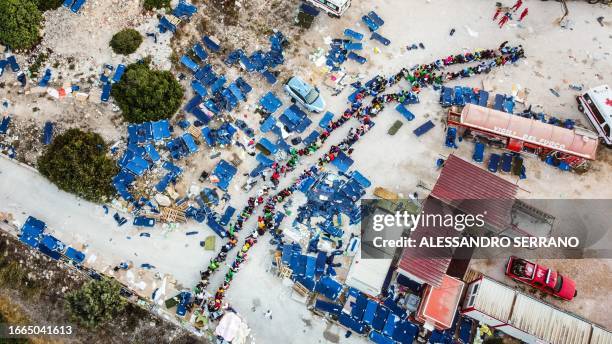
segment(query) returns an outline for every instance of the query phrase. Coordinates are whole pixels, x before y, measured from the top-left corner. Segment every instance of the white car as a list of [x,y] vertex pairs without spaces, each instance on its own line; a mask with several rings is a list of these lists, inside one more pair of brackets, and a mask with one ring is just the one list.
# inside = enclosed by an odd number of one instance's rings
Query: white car
[[298,76],[294,76],[287,81],[284,88],[288,95],[294,99],[298,103],[308,110],[317,113],[323,112],[325,108],[326,104],[322,97],[321,97],[319,89],[310,85]]

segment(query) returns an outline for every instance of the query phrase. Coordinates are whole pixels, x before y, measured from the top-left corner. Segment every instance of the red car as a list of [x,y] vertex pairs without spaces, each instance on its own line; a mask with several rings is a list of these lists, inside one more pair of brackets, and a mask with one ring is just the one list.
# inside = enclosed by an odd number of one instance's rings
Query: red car
[[573,280],[556,272],[548,268],[518,257],[511,256],[508,261],[506,268],[505,274],[513,279],[530,285],[533,287],[565,300],[572,300],[577,294],[575,283]]

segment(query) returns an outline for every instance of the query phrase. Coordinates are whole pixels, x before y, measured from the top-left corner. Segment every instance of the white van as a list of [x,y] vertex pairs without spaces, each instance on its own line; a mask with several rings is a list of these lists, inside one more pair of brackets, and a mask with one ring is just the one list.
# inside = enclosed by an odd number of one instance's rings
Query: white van
[[306,0],[306,2],[311,4],[316,7],[321,9],[326,12],[332,17],[338,17],[342,16],[345,12],[351,5],[351,0]]
[[612,148],[612,136],[611,132],[612,122],[612,91],[608,85],[603,85],[591,89],[584,94],[577,97],[578,105],[579,110],[587,116],[597,131],[600,137],[608,148]]

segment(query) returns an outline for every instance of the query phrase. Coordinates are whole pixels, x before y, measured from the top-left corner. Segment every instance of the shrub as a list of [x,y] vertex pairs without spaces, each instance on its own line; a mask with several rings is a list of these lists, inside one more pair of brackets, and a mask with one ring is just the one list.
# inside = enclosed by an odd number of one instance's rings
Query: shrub
[[170,118],[176,113],[181,103],[183,95],[183,90],[181,86],[175,78],[173,74],[168,71],[151,70],[147,63],[136,63],[128,66],[120,82],[114,85],[112,89],[112,95],[120,108],[126,121],[136,123]]
[[46,177],[62,190],[72,193],[87,200],[95,202],[102,202],[114,195],[115,191],[111,184],[112,177],[119,171],[115,162],[106,155],[107,148],[105,142],[98,134],[91,132],[84,132],[78,129],[70,129],[54,139],[45,152],[37,161],[40,173]]
[[158,8],[169,8],[170,6],[170,0],[145,0],[144,3],[144,8],[147,10],[152,10]]
[[8,46],[14,49],[30,49],[39,39],[40,24],[42,19],[42,15],[34,3],[30,0],[2,0],[0,3],[0,43]]
[[104,278],[100,280],[91,280],[84,285],[78,290],[68,293],[66,297],[66,307],[74,320],[82,325],[90,328],[94,328],[112,319],[120,312],[124,309],[126,302],[120,295],[121,286],[114,280]]
[[52,10],[56,9],[63,4],[63,0],[33,0],[33,1],[41,12],[44,12],[48,10]]
[[124,29],[115,34],[110,41],[110,45],[114,52],[118,54],[128,55],[136,51],[142,42],[143,38],[139,32],[133,29]]

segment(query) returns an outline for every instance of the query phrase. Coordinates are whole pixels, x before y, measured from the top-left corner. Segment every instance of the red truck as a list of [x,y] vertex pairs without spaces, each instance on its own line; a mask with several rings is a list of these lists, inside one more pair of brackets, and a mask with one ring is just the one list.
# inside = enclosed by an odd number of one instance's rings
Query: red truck
[[536,264],[527,260],[513,256],[511,256],[508,261],[506,268],[505,274],[514,280],[528,284],[535,288],[565,300],[572,300],[577,294],[575,283],[572,279],[562,275],[551,269],[541,265]]

